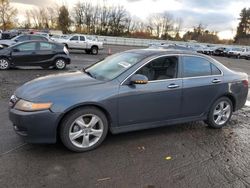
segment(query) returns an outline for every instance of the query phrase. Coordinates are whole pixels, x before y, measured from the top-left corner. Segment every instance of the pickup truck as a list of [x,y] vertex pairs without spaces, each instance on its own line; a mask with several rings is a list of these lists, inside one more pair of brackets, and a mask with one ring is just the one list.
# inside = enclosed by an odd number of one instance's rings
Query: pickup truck
[[240,57],[242,58],[246,58],[244,59],[250,60],[250,49],[249,48],[245,48],[241,51],[243,52],[240,52]]
[[74,49],[85,50],[86,53],[89,54],[97,55],[99,50],[103,49],[103,43],[101,42],[92,40],[91,38],[85,35],[73,34],[75,35],[66,35],[56,40],[58,42],[64,44],[66,48],[70,49]]

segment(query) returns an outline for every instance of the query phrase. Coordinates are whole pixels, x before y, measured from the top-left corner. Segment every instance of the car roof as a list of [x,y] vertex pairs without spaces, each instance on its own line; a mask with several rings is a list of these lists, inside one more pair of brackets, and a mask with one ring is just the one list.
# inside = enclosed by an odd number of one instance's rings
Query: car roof
[[205,56],[201,54],[198,54],[200,53],[185,50],[169,49],[152,49],[148,48],[146,49],[136,49],[125,51],[126,52],[135,53],[139,54],[144,55],[147,57],[159,55],[171,55],[171,54],[175,55],[177,54],[192,55]]

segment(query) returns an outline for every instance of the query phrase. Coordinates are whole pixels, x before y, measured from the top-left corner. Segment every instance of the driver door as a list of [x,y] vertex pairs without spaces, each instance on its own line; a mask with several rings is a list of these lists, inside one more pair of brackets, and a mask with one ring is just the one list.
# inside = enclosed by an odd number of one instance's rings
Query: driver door
[[168,120],[174,119],[178,118],[180,114],[182,89],[182,80],[179,76],[179,70],[178,72],[179,62],[179,58],[176,56],[165,56],[153,60],[145,65],[133,74],[142,74],[148,77],[149,82],[146,84],[132,84],[129,82],[129,78],[120,86],[119,93],[118,105],[119,119],[119,126],[124,126],[133,124],[146,123]]

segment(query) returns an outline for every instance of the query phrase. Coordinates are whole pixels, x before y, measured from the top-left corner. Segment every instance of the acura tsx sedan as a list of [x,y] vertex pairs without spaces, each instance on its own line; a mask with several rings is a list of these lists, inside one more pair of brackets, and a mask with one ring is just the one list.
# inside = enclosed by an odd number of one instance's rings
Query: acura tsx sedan
[[137,49],[115,54],[102,60],[82,71],[66,73],[42,77],[26,83],[15,91],[9,102],[10,107],[9,114],[10,119],[13,123],[14,129],[18,134],[26,138],[28,143],[55,143],[59,138],[65,146],[72,151],[81,152],[93,149],[100,145],[106,137],[108,130],[112,133],[119,133],[164,126],[193,121],[205,121],[211,128],[220,128],[226,125],[230,119],[233,112],[243,107],[246,101],[248,93],[248,78],[247,74],[233,71],[227,68],[216,60],[201,54],[186,51],[150,49]]

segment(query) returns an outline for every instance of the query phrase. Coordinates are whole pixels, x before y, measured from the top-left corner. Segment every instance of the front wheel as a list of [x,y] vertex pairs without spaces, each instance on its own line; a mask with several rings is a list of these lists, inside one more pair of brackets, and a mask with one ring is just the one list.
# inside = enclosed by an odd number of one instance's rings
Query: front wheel
[[4,58],[0,58],[0,70],[6,70],[10,68],[10,64],[9,60],[8,60]]
[[96,108],[92,107],[85,107],[73,111],[67,115],[64,119],[61,124],[60,131],[60,136],[63,143],[67,148],[73,151],[78,152],[82,152],[91,150],[97,147],[102,143],[106,136],[108,131],[108,122],[105,114]]
[[230,99],[226,97],[222,97],[216,101],[215,102],[212,106],[209,113],[208,118],[206,122],[209,126],[209,127],[216,128],[221,128],[226,125],[231,118],[232,112],[233,111],[233,107],[232,103]]
[[62,70],[66,68],[66,64],[65,60],[60,58],[61,59],[57,59],[55,62],[55,68],[59,70]]

